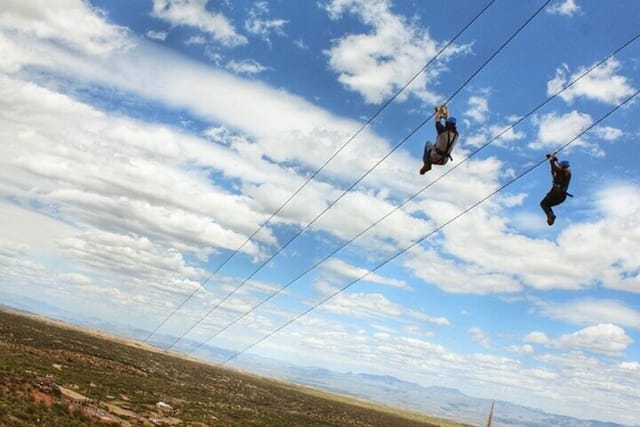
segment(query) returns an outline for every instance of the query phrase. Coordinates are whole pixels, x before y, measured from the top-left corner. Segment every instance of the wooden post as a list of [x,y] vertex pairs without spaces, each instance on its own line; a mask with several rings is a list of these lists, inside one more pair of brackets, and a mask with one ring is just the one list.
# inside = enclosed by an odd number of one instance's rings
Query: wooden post
[[489,415],[487,421],[486,427],[491,427],[492,425],[493,414],[495,401],[493,401],[491,405]]

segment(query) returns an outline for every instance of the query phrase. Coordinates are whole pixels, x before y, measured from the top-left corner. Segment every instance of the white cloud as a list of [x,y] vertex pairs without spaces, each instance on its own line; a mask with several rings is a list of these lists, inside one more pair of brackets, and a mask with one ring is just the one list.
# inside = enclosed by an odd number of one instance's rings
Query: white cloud
[[524,342],[528,343],[545,345],[549,343],[551,341],[550,340],[545,333],[539,331],[535,331],[530,333],[526,336],[523,339]]
[[322,306],[323,310],[344,315],[368,318],[390,318],[400,317],[403,313],[403,307],[393,303],[383,295],[379,293],[368,294],[360,293],[341,293]]
[[194,27],[207,34],[211,35],[213,39],[228,47],[233,47],[246,44],[247,38],[237,33],[231,22],[221,13],[212,12],[206,9],[207,0],[154,0],[153,5],[152,16],[166,21],[173,25],[179,26],[181,25]]
[[[584,328],[572,333],[562,335],[556,338],[549,338],[544,332],[536,331],[530,333],[523,338],[523,341],[528,344],[536,344],[555,349],[576,350],[586,351],[613,356],[620,356],[633,341],[620,326],[609,323],[601,323],[593,325],[591,321],[592,325]],[[522,347],[512,345],[512,349],[517,349]],[[592,321],[597,322],[597,317]]]
[[147,31],[146,36],[152,39],[157,40],[164,41],[168,35],[168,33],[163,31],[160,31],[151,30]]
[[492,145],[499,147],[509,147],[509,142],[521,140],[527,136],[523,131],[519,131],[511,125],[508,124],[504,125],[493,124],[474,129],[476,133],[464,138],[465,145],[468,145],[472,147],[479,147],[492,140]]
[[[545,149],[552,151],[571,141],[581,132],[590,126],[593,122],[591,116],[585,113],[581,113],[574,110],[561,116],[556,113],[551,113],[540,116],[534,116],[532,120],[534,124],[538,126],[538,135],[536,140],[528,144],[531,149],[538,150]],[[582,137],[571,144],[572,147],[588,145]]]
[[599,137],[607,141],[614,141],[618,139],[624,135],[624,132],[620,129],[609,126],[598,126],[593,129],[593,133]]
[[640,311],[636,310],[620,301],[607,299],[581,299],[564,303],[542,302],[536,304],[538,313],[544,316],[574,324],[585,325],[596,323],[611,323],[634,329],[640,329]]
[[245,23],[245,28],[248,32],[259,36],[270,45],[271,45],[270,35],[273,34],[280,36],[284,36],[285,34],[283,28],[289,21],[282,19],[265,19],[265,16],[269,14],[268,4],[264,1],[260,1],[253,4],[252,8],[249,11],[249,16]]
[[472,339],[480,345],[485,348],[491,348],[493,344],[492,343],[490,338],[486,332],[481,329],[476,327],[468,328],[468,332]]
[[[107,129],[108,133],[98,132],[106,150],[109,138],[124,139],[133,145],[123,145],[123,159],[140,156],[144,157],[124,174],[114,170],[111,178],[122,182],[121,176],[129,176],[126,187],[140,179],[136,170],[141,164],[149,168],[147,156],[168,155],[177,163],[194,160],[203,167],[216,167],[230,177],[241,179],[244,194],[264,205],[255,208],[272,212],[297,188],[302,178],[287,166],[281,168],[273,162],[300,162],[301,166],[318,167],[359,125],[354,122],[335,117],[299,98],[254,82],[239,79],[173,56],[153,45],[143,45],[133,54],[136,66],[132,68],[128,54],[98,66],[92,62],[83,62],[81,57],[70,57],[50,46],[47,51],[52,61],[51,67],[58,71],[64,70],[79,79],[94,79],[98,82],[166,102],[171,106],[187,105],[196,114],[214,122],[222,122],[246,135],[244,139],[236,139],[231,152],[213,147],[198,147],[201,143],[164,129],[147,128],[142,132],[129,130],[140,126],[123,121],[116,125],[107,124],[111,118],[86,118],[97,129]],[[379,212],[392,210],[394,204],[366,192],[349,194],[332,212],[339,220],[318,222],[324,227],[353,235],[353,223],[368,225],[379,218]],[[333,177],[350,179],[368,169],[374,160],[387,151],[387,143],[366,131],[367,145],[346,151],[325,169]],[[315,182],[282,212],[282,216],[305,220],[312,218],[326,204],[325,199],[339,195],[328,185]],[[393,193],[400,194],[411,191],[417,186],[408,166],[414,162],[406,153],[400,153],[398,165],[381,165],[370,185],[399,186]],[[370,234],[367,239],[387,238],[391,235],[403,242],[411,238],[414,230],[424,227],[423,221],[399,212]],[[20,168],[30,173],[63,174],[78,186],[82,180],[64,171],[60,167],[73,167],[73,162],[58,162],[54,156],[38,162],[26,157],[20,160]],[[167,165],[162,165],[163,172],[145,173],[147,177],[175,177],[167,182],[169,186],[181,185],[175,171],[168,173]],[[86,220],[97,221],[94,209],[89,207],[87,201],[107,200],[93,197],[80,202]],[[192,141],[188,159],[179,156],[180,144],[176,141]],[[50,108],[45,123],[68,123],[66,118],[53,119],[55,108]],[[86,171],[88,165],[99,160],[99,156],[89,162],[83,157],[78,172]],[[11,87],[17,82],[7,81],[6,92],[14,96],[22,92]],[[365,215],[345,215],[344,211],[355,207]],[[371,200],[380,205],[380,211],[365,208]],[[226,215],[224,221],[237,220],[245,215]],[[70,203],[73,193],[56,193],[65,197],[65,203]],[[129,167],[128,162],[116,162],[108,167]],[[150,86],[145,78],[152,71],[155,83]],[[191,79],[175,79],[174,75],[188,73]],[[91,116],[100,117],[100,113],[84,106]],[[80,107],[70,122],[79,123]],[[115,214],[120,226],[127,215]],[[88,141],[81,134],[87,130],[80,130],[78,141]],[[167,191],[164,183],[157,186],[157,191]],[[151,141],[162,142],[159,147],[151,148]],[[44,99],[65,99],[48,94]],[[47,151],[47,142],[38,145]],[[80,156],[89,155],[82,151],[75,151]],[[187,203],[192,203],[192,199],[182,199]],[[211,104],[211,98],[220,101]],[[296,143],[286,143],[287,138]],[[140,232],[138,225],[133,231]]]
[[450,321],[445,317],[426,316],[426,320],[431,323],[440,326],[450,326]]
[[[225,162],[233,168],[233,162],[221,152],[215,155],[216,147],[171,131],[128,120],[108,117],[90,107],[36,86],[4,78],[0,80],[3,110],[0,117],[9,142],[2,145],[2,162],[4,173],[21,178],[21,185],[38,187],[36,191],[22,194],[21,198],[36,198],[47,204],[55,203],[63,213],[69,214],[84,223],[113,230],[124,230],[161,239],[176,247],[202,255],[211,252],[210,244],[236,249],[249,233],[253,232],[264,219],[263,214],[250,208],[252,203],[247,197],[229,194],[206,181],[206,168],[203,175],[196,170],[188,173],[180,164],[184,162],[197,162],[204,159]],[[259,252],[254,243],[250,243],[243,249],[255,255]],[[265,229],[258,238],[274,242]],[[116,141],[119,148],[114,153],[113,145]],[[112,162],[105,162],[105,158],[114,158]],[[148,145],[151,140],[159,145]],[[15,191],[15,186],[4,191]]]
[[72,233],[71,237],[59,237],[52,241],[42,240],[43,244],[52,247],[45,254],[41,253],[41,246],[7,245],[0,238],[0,276],[4,285],[11,284],[18,295],[25,294],[31,301],[38,300],[44,303],[64,307],[81,315],[98,315],[91,312],[91,307],[97,304],[104,307],[104,297],[108,298],[111,314],[100,313],[111,319],[118,318],[119,310],[127,309],[126,318],[132,318],[132,306],[139,321],[149,322],[145,315],[157,316],[173,305],[172,301],[197,288],[204,271],[186,266],[176,251],[160,251],[142,240],[113,234],[99,233]]
[[607,355],[616,356],[620,356],[633,341],[626,333],[623,328],[612,324],[600,324],[584,328],[573,333],[560,336],[553,344],[562,348],[586,350]]
[[[372,34],[352,34],[335,41],[334,46],[326,51],[331,68],[339,75],[338,80],[349,89],[360,93],[367,103],[379,104],[400,88],[438,52],[439,46],[424,29],[411,26],[404,17],[392,14],[389,0],[334,0],[325,7],[332,19],[337,19],[346,13],[354,14],[365,24],[373,28]],[[466,52],[468,47],[450,46],[426,72],[421,73],[405,91],[400,98],[406,98],[407,93],[412,93],[428,103],[438,102],[438,97],[427,86],[427,81],[433,81],[444,69],[446,61],[454,55]]]
[[[630,230],[624,230],[624,235],[629,235],[632,239],[636,237],[635,229],[637,225],[635,219],[640,211],[640,185],[629,182],[621,182],[613,180],[609,182],[597,190],[594,199],[594,206],[606,219],[614,221],[622,221],[618,224],[615,223],[607,225],[621,225],[630,227]],[[616,235],[616,240],[623,244],[627,243],[627,239],[620,239],[621,235]]]
[[251,75],[258,74],[266,70],[267,68],[254,60],[249,59],[247,60],[238,61],[232,60],[227,63],[226,68],[233,72],[237,74],[242,74]]
[[370,273],[370,270],[351,265],[342,260],[331,258],[322,264],[323,269],[336,273],[345,278],[352,279],[358,279],[366,275],[366,281],[402,289],[411,289],[405,281],[392,278],[384,277],[374,273]]
[[530,355],[534,353],[535,351],[533,347],[529,344],[525,344],[523,345],[511,345],[506,347],[506,350],[513,353],[525,355]]
[[557,15],[572,16],[576,14],[582,9],[577,5],[575,0],[559,0],[554,4],[546,8],[547,13]]
[[487,99],[479,96],[471,96],[468,101],[469,105],[469,109],[463,113],[464,115],[472,118],[476,123],[482,123],[486,121],[488,112],[489,112],[488,101]]
[[640,233],[640,188],[637,184],[613,181],[609,181],[594,192],[592,204],[594,213],[600,218],[591,222],[570,225],[560,238],[569,242],[581,242],[580,245],[567,245],[563,248],[565,263],[578,263],[583,266],[584,280],[599,283],[606,288],[635,293],[640,292],[640,278],[637,273],[640,269],[640,260],[636,255]]
[[5,29],[25,36],[60,42],[70,48],[91,55],[98,55],[105,56],[112,52],[126,50],[134,45],[128,37],[126,28],[110,24],[104,19],[104,15],[99,9],[91,7],[87,2],[76,0],[63,0],[55,2],[42,1],[34,2],[27,2],[20,0],[4,0],[0,13],[0,29]]
[[103,273],[108,272],[115,273],[120,279],[130,283],[135,283],[140,286],[177,287],[174,291],[184,292],[191,291],[206,275],[205,271],[187,265],[181,254],[174,250],[159,247],[146,238],[96,231],[92,231],[64,239],[59,242],[62,252],[75,262],[84,264]]
[[[303,171],[318,167],[359,127],[359,123],[332,115],[300,98],[255,82],[233,76],[174,55],[156,45],[141,42],[136,51],[114,56],[110,61],[98,64],[80,57],[71,57],[51,46],[38,52],[51,59],[50,69],[83,81],[89,81],[130,92],[150,100],[165,103],[168,107],[186,108],[194,115],[215,124],[220,123],[242,136],[227,150],[196,148],[198,144],[190,144],[195,163],[223,171],[226,177],[240,180],[242,194],[259,204],[246,212],[274,212],[300,184],[302,177],[288,166],[294,162]],[[394,157],[395,163],[385,162],[368,179],[368,185],[383,190],[376,194],[366,191],[349,193],[316,225],[347,238],[377,220],[382,212],[388,212],[395,207],[387,195],[411,194],[417,187],[413,167],[415,160],[405,152],[398,152]],[[388,143],[366,130],[361,136],[366,145],[355,142],[325,168],[325,173],[333,180],[350,180],[360,176],[388,151]],[[411,241],[417,229],[427,231],[428,223],[402,211],[393,215],[361,239],[359,244],[378,243],[371,246],[387,250]],[[341,193],[333,186],[316,180],[283,210],[277,221],[286,218],[298,222],[312,219],[331,200]],[[448,192],[435,192],[438,196],[461,203],[475,199],[478,190],[484,188],[495,177],[487,173],[496,163],[482,161],[462,170],[474,177],[458,176],[452,180],[464,193],[455,195]],[[135,142],[144,146],[144,155],[158,153],[150,149],[150,141],[159,139],[173,149],[178,149],[177,140],[184,138],[163,130],[146,141]],[[129,124],[114,127],[129,140],[136,140],[125,130]],[[32,172],[40,168],[30,160],[22,165]],[[182,160],[176,152],[171,155],[179,164]],[[189,75],[190,79],[175,79],[175,75]],[[244,217],[226,215],[227,221]],[[154,75],[154,84],[149,84],[148,75]]]
[[338,294],[320,307],[324,311],[355,318],[376,319],[380,320],[385,319],[391,319],[399,321],[408,322],[415,320],[429,323],[440,326],[448,326],[450,322],[446,318],[430,316],[421,311],[413,310],[409,310],[405,307],[399,304],[393,302],[381,293],[343,293]]
[[[610,58],[604,65],[601,65],[590,72],[575,83],[569,88],[560,94],[560,97],[567,102],[571,103],[574,99],[582,97],[599,101],[607,104],[614,105],[621,103],[624,99],[633,94],[635,90],[631,85],[628,78],[620,74],[621,65],[619,61],[614,58]],[[557,93],[566,85],[570,82],[576,79],[590,67],[581,67],[571,74],[568,66],[566,64],[556,70],[556,77],[547,83],[547,94],[550,95]]]
[[635,371],[640,370],[640,362],[621,362],[619,366],[620,366],[620,368],[631,371]]
[[457,260],[444,257],[433,251],[425,251],[415,248],[411,250],[411,255],[405,262],[406,267],[412,270],[415,276],[427,283],[432,284],[448,292],[455,293],[487,294],[492,293],[511,293],[523,290],[520,282],[510,275],[486,269],[479,265],[466,263]]
[[204,36],[200,35],[190,36],[185,42],[186,46],[195,45],[205,45],[207,44],[207,40]]
[[[482,294],[498,292],[518,292],[526,286],[543,290],[558,289],[575,290],[593,287],[598,285],[627,292],[640,292],[640,278],[637,273],[640,268],[640,259],[635,256],[640,235],[640,187],[631,183],[606,182],[600,190],[593,191],[590,211],[594,217],[592,221],[570,224],[553,240],[534,238],[509,232],[511,226],[490,211],[508,205],[507,201],[500,200],[501,205],[488,205],[483,209],[471,211],[448,225],[442,234],[442,239],[432,237],[425,242],[429,249],[413,248],[405,259],[405,265],[419,278],[448,292],[457,292]],[[445,221],[461,211],[452,206],[431,201],[429,205],[435,222]],[[485,194],[485,190],[479,190],[474,194]]]
[[[2,201],[0,201],[0,217],[3,225],[0,229],[0,241],[11,242],[15,245],[22,245],[28,248],[37,248],[43,252],[54,250],[58,239],[64,238],[72,235],[76,232],[75,228],[67,224],[52,217],[32,211],[32,210]],[[0,187],[0,196],[4,197],[8,195]],[[25,223],[30,225],[24,228]]]

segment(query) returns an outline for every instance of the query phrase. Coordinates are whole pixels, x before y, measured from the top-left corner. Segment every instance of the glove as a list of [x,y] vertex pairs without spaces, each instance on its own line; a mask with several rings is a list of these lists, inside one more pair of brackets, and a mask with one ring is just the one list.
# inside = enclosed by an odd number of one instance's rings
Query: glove
[[447,106],[443,104],[443,105],[435,107],[435,111],[446,117],[448,117],[448,110]]

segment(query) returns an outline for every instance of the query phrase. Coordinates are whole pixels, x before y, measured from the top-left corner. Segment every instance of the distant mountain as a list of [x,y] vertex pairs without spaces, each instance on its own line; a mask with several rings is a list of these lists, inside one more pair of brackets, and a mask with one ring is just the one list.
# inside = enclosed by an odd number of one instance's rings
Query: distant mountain
[[[234,365],[242,369],[285,380],[301,385],[305,385],[388,405],[409,409],[413,411],[446,418],[475,425],[484,425],[492,400],[472,397],[466,395],[457,389],[437,386],[426,387],[386,375],[375,375],[364,373],[341,373],[324,369],[301,367],[243,354]],[[493,423],[494,427],[632,427],[616,423],[577,419],[566,416],[552,414],[536,409],[503,401],[495,401]]]

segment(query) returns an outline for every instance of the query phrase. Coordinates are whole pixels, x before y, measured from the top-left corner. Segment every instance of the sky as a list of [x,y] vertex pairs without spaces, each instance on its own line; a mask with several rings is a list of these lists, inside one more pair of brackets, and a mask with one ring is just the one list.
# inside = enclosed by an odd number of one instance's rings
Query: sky
[[[638,167],[640,44],[637,31],[638,2],[584,0],[452,2],[371,0],[266,1],[144,0],[0,0],[0,302],[39,312],[56,312],[80,324],[96,321],[149,332],[147,340],[199,358],[208,346],[269,357],[298,365],[393,376],[421,384],[455,387],[469,395],[510,401],[565,415],[631,424],[637,422],[640,385],[640,180]],[[433,107],[446,101],[461,133],[451,162],[419,176],[424,143],[434,138]],[[574,196],[555,208],[557,222],[550,228],[539,204],[552,183],[546,153],[561,149],[557,157],[571,161],[573,176],[569,190]]]

